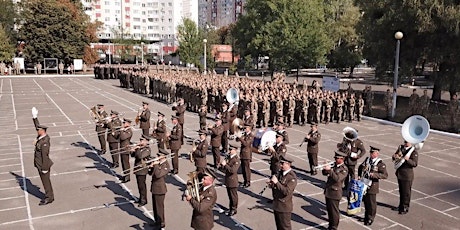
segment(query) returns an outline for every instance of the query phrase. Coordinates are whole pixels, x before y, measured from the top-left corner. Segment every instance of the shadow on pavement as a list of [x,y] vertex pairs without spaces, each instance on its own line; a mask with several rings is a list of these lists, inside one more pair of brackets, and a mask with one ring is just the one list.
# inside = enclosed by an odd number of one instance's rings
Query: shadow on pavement
[[21,189],[36,197],[36,198],[43,199],[45,198],[45,194],[42,192],[41,192],[39,187],[31,183],[31,181],[26,177],[21,176],[13,172],[10,172],[10,174],[14,176]]

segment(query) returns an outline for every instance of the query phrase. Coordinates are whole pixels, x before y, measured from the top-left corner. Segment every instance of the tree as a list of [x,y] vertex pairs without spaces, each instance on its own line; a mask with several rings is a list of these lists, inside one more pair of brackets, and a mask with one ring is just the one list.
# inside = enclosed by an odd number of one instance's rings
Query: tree
[[86,29],[90,24],[88,16],[83,12],[80,4],[77,5],[69,0],[26,0],[19,3],[22,10],[21,26],[19,32],[20,39],[26,42],[26,46],[24,50],[24,54],[27,60],[34,62],[38,61],[44,58],[54,58],[63,59],[69,61],[76,58],[83,58],[85,49],[89,44],[91,40],[87,33]]
[[1,23],[0,25],[0,62],[7,61],[11,61],[14,56],[14,47],[11,43],[11,41]]
[[440,99],[441,90],[448,90],[452,93],[458,91],[460,83],[458,76],[460,72],[460,55],[458,51],[460,47],[460,6],[456,0],[437,1],[427,0],[413,0],[393,1],[389,0],[371,1],[357,0],[358,5],[362,8],[363,16],[358,28],[364,39],[364,54],[369,61],[376,66],[377,77],[385,77],[385,73],[393,68],[395,50],[387,47],[395,47],[394,33],[401,30],[405,37],[401,40],[400,71],[402,76],[408,78],[419,72],[418,67],[428,65],[434,67],[432,76],[435,83],[432,98],[436,100]]
[[11,40],[11,42],[17,43],[16,42],[16,32],[14,31],[14,27],[15,21],[18,16],[16,12],[15,6],[12,0],[0,0],[0,25],[1,23],[6,34]]
[[287,70],[293,68],[298,68],[312,66],[318,63],[324,63],[326,53],[332,48],[332,41],[327,35],[324,25],[325,19],[325,12],[323,1],[317,0],[304,1],[300,0],[249,0],[246,6],[246,14],[239,19],[232,33],[236,40],[236,44],[239,50],[245,56],[249,54],[253,57],[266,56],[270,56],[270,69]]
[[199,58],[203,57],[203,53],[204,47],[203,40],[205,37],[207,41],[206,45],[207,51],[207,63],[209,68],[213,68],[214,64],[211,54],[211,45],[216,44],[217,38],[217,33],[209,33],[208,37],[208,32],[202,29],[198,28],[194,21],[185,17],[182,22],[178,27],[179,54],[181,59],[183,62],[193,64],[201,69],[202,69],[202,65]]

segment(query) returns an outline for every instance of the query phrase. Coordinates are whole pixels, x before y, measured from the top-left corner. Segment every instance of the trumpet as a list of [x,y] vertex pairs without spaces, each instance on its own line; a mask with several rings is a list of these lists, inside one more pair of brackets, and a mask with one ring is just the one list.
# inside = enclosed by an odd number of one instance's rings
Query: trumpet
[[[173,152],[172,154],[159,156],[160,157],[150,158],[151,159],[145,158],[148,160],[143,160],[141,164],[133,167],[133,173],[139,172],[140,171],[151,167],[154,165],[163,163],[168,160],[173,158],[175,154]],[[128,170],[124,170],[122,173],[123,176],[129,175],[130,171],[130,169],[126,169]]]
[[332,161],[321,165],[319,165],[312,168],[315,170],[323,170],[326,166],[333,167],[333,165],[336,163]]

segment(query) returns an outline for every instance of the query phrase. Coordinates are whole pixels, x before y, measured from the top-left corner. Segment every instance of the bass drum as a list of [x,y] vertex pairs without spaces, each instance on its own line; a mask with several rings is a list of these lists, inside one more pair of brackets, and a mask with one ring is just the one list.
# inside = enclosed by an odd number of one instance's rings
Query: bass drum
[[253,152],[258,153],[261,142],[262,137],[265,132],[270,131],[271,131],[271,128],[261,128],[260,130],[259,128],[255,134],[254,140],[252,145],[253,147]]

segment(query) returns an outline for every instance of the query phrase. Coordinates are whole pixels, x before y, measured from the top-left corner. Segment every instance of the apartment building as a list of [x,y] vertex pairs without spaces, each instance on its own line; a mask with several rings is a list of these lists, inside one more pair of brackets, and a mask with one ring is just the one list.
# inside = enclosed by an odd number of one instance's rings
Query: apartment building
[[240,15],[244,13],[244,5],[246,2],[246,0],[199,0],[198,9],[199,15],[198,22],[199,26],[203,28],[207,28],[211,27],[218,28],[226,26],[233,23],[237,21]]

